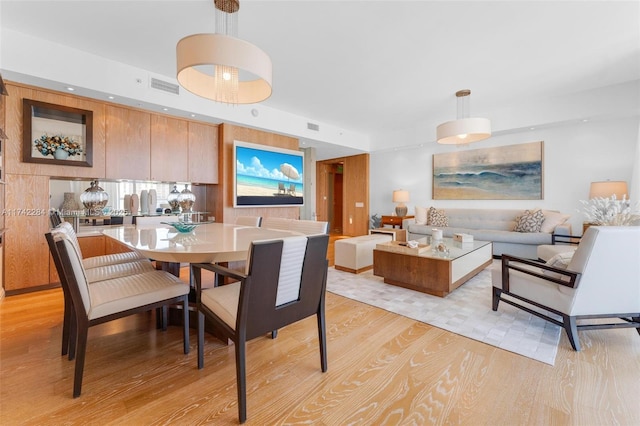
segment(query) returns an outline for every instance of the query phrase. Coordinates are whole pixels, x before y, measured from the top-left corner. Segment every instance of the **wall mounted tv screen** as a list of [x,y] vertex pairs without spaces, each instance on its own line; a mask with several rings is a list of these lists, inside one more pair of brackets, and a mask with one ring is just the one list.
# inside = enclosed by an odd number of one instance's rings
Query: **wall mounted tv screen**
[[264,207],[287,206],[300,206],[304,205],[303,198],[304,156],[303,152],[238,141],[234,141],[234,157],[235,161],[234,178],[234,207]]

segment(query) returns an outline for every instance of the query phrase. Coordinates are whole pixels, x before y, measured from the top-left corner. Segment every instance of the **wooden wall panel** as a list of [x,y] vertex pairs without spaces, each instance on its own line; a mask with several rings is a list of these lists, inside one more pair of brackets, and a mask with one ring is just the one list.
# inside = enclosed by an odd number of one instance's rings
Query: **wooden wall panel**
[[343,234],[355,236],[368,234],[369,225],[369,154],[362,154],[344,158],[343,189]]
[[188,129],[188,167],[189,175],[188,180],[195,183],[206,183],[217,184],[219,171],[218,156],[218,127],[194,122],[189,122]]
[[5,234],[4,248],[5,262],[5,288],[7,292],[24,289],[30,287],[45,285],[49,283],[49,250],[44,235],[49,229],[48,209],[49,197],[49,176],[34,176],[6,174],[6,202],[5,219],[7,230]]
[[[105,115],[104,104],[84,98],[69,96],[41,89],[36,89],[11,83],[7,85],[11,95],[6,98],[6,131],[9,138],[6,151],[5,166],[7,173],[67,177],[85,177],[104,178],[105,174]],[[22,162],[23,124],[22,104],[24,99],[29,99],[93,111],[93,167],[65,166]]]
[[106,105],[106,113],[109,118],[106,127],[106,178],[114,179],[150,180],[150,164],[151,114],[146,112],[126,108]]
[[233,144],[235,140],[295,150],[299,149],[299,143],[298,139],[290,137],[232,125],[226,123],[219,126],[220,136],[219,164],[221,165],[221,178],[220,183],[224,183],[218,189],[216,208],[216,221],[220,222],[233,223],[236,216],[244,216],[281,217],[295,219],[299,219],[299,207],[240,208],[233,208],[233,163],[234,159],[233,150]]
[[173,182],[188,181],[188,121],[152,114],[151,119],[150,169],[150,174],[151,180],[158,181]]

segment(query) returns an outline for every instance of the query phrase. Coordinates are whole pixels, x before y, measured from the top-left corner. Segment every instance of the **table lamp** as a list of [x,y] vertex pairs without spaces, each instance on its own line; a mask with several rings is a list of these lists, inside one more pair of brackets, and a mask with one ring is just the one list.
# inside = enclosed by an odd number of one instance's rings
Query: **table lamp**
[[625,197],[628,198],[628,192],[627,185],[626,181],[601,181],[597,182],[592,182],[590,186],[589,199],[598,198],[611,198],[612,195],[615,195],[617,200],[621,200]]
[[394,190],[393,193],[392,201],[397,204],[395,210],[397,216],[402,217],[406,216],[408,209],[404,203],[409,201],[409,195],[408,191],[404,190]]

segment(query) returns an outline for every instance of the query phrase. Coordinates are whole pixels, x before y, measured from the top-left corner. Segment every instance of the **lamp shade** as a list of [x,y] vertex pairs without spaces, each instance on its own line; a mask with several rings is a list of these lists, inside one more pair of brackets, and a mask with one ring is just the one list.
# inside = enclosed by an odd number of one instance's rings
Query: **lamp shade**
[[464,144],[479,141],[491,137],[491,125],[489,119],[483,118],[472,117],[470,118],[463,118],[441,124],[437,128],[437,142],[441,144]]
[[393,193],[392,201],[397,203],[401,203],[408,202],[409,200],[409,192],[405,190],[394,190]]
[[[180,84],[187,90],[199,96],[220,102],[246,104],[261,102],[269,97],[272,92],[272,62],[268,55],[253,44],[240,39],[222,34],[195,34],[181,39],[177,45],[177,78]],[[243,71],[250,75],[252,79],[237,82],[237,99],[230,100],[220,86],[225,84],[226,77],[222,79],[218,76],[201,71],[202,67],[207,65],[215,67],[222,66]]]
[[628,193],[627,184],[625,181],[601,181],[597,182],[591,182],[590,188],[589,199],[598,198],[609,198],[614,194],[619,201],[624,197],[628,197]]

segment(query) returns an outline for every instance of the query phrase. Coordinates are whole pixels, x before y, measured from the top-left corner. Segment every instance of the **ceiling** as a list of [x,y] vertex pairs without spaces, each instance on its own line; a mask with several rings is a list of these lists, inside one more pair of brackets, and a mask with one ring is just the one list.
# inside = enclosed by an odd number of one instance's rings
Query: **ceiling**
[[[491,110],[528,97],[552,97],[638,79],[640,75],[640,2],[636,1],[496,1],[284,1],[242,0],[239,14],[239,37],[254,43],[271,57],[273,64],[273,93],[265,105],[366,135],[377,134],[408,126],[427,117],[444,121],[456,118],[455,92],[460,89],[471,89],[471,110],[474,115],[490,115]],[[199,32],[214,32],[214,8],[212,0],[183,1],[9,1],[0,2],[1,25],[12,30],[33,35],[172,78],[176,75],[175,45],[182,37]]]

